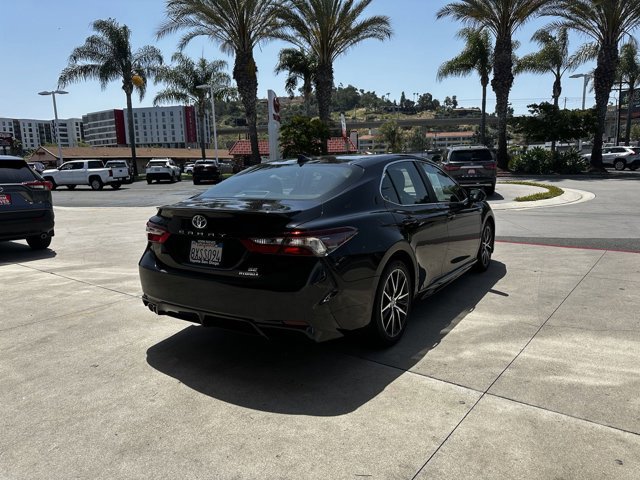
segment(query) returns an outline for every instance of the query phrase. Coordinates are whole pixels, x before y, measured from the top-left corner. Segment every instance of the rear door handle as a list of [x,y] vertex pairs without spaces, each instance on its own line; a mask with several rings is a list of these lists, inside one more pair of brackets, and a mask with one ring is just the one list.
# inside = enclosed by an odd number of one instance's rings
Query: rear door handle
[[415,227],[419,226],[419,220],[413,217],[409,217],[402,221],[403,226],[408,227]]

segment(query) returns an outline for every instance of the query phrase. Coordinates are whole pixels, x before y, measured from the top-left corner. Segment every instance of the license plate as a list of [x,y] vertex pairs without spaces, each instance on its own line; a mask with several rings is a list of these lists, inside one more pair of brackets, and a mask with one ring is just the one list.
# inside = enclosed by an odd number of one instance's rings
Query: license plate
[[10,205],[11,203],[11,196],[8,194],[0,194],[0,205]]
[[191,244],[189,256],[189,261],[196,264],[216,266],[220,264],[222,256],[222,244],[214,241],[202,240],[192,241]]
[[469,175],[473,175],[477,173],[476,172],[475,169],[469,169],[468,172]]

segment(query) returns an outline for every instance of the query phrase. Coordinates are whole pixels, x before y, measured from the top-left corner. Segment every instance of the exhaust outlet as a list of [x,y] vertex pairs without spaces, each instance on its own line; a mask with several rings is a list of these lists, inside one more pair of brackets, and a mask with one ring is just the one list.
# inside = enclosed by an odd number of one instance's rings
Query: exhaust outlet
[[48,238],[48,234],[44,233],[43,232],[40,236],[41,239],[44,240]]
[[158,309],[157,305],[151,303],[147,303],[149,304],[147,305],[150,311],[156,314],[158,314]]

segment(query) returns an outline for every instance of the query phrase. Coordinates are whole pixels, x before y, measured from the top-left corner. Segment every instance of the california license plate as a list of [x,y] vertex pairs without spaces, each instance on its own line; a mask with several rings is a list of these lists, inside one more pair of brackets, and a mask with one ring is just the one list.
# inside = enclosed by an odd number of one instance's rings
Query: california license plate
[[222,243],[206,240],[191,241],[189,257],[191,263],[204,265],[217,266],[220,264],[222,257],[222,252],[223,248]]
[[0,205],[10,205],[11,203],[11,196],[8,194],[0,194]]
[[468,172],[469,175],[475,175],[476,173],[475,169],[469,169]]

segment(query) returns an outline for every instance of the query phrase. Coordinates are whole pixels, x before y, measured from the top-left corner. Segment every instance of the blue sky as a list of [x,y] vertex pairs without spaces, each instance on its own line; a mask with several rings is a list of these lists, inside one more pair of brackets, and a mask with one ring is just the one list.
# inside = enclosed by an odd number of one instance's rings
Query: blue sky
[[[60,71],[66,66],[69,53],[93,32],[89,26],[94,20],[111,17],[129,26],[132,31],[132,42],[135,48],[148,44],[157,45],[168,62],[176,48],[178,34],[156,41],[155,32],[163,19],[165,2],[161,0],[61,0],[15,0],[2,2],[3,27],[0,31],[0,40],[4,61],[3,73],[0,77],[0,117],[48,119],[53,117],[51,98],[37,95],[38,91],[55,89]],[[435,16],[438,9],[446,4],[447,0],[374,0],[366,12],[390,16],[394,36],[386,42],[368,41],[353,48],[334,65],[336,83],[374,91],[380,96],[389,93],[391,99],[399,99],[402,91],[411,100],[414,93],[430,92],[441,101],[445,96],[457,95],[460,106],[479,106],[481,91],[477,76],[460,79],[449,79],[439,83],[435,78],[438,66],[461,51],[462,43],[454,36],[461,25],[448,19],[436,21]],[[57,97],[59,118],[79,117],[88,112],[125,107],[125,97],[118,82],[112,83],[104,92],[95,80],[67,86],[68,95]],[[517,77],[511,95],[513,105],[517,112],[525,113],[527,104],[550,99],[553,78],[549,75],[523,75]],[[255,50],[258,68],[259,96],[264,98],[269,88],[284,96],[284,75],[276,76],[273,72],[278,52],[286,44],[271,42]],[[221,53],[217,45],[204,37],[193,41],[185,52],[191,56],[228,60],[230,73],[233,59]],[[569,79],[567,74],[563,82],[563,100],[567,96],[567,108],[580,108],[582,93],[582,79]],[[538,19],[525,25],[516,36],[523,43],[517,54],[523,55],[535,49],[529,40],[534,31],[548,23],[548,19]],[[134,106],[151,107],[153,98],[160,86],[149,85],[146,97],[141,101],[134,97]],[[576,49],[585,38],[573,35],[571,49]],[[489,111],[494,109],[493,92],[489,91]],[[593,94],[587,92],[587,106],[594,103]],[[578,71],[589,71],[594,66],[586,65]]]

